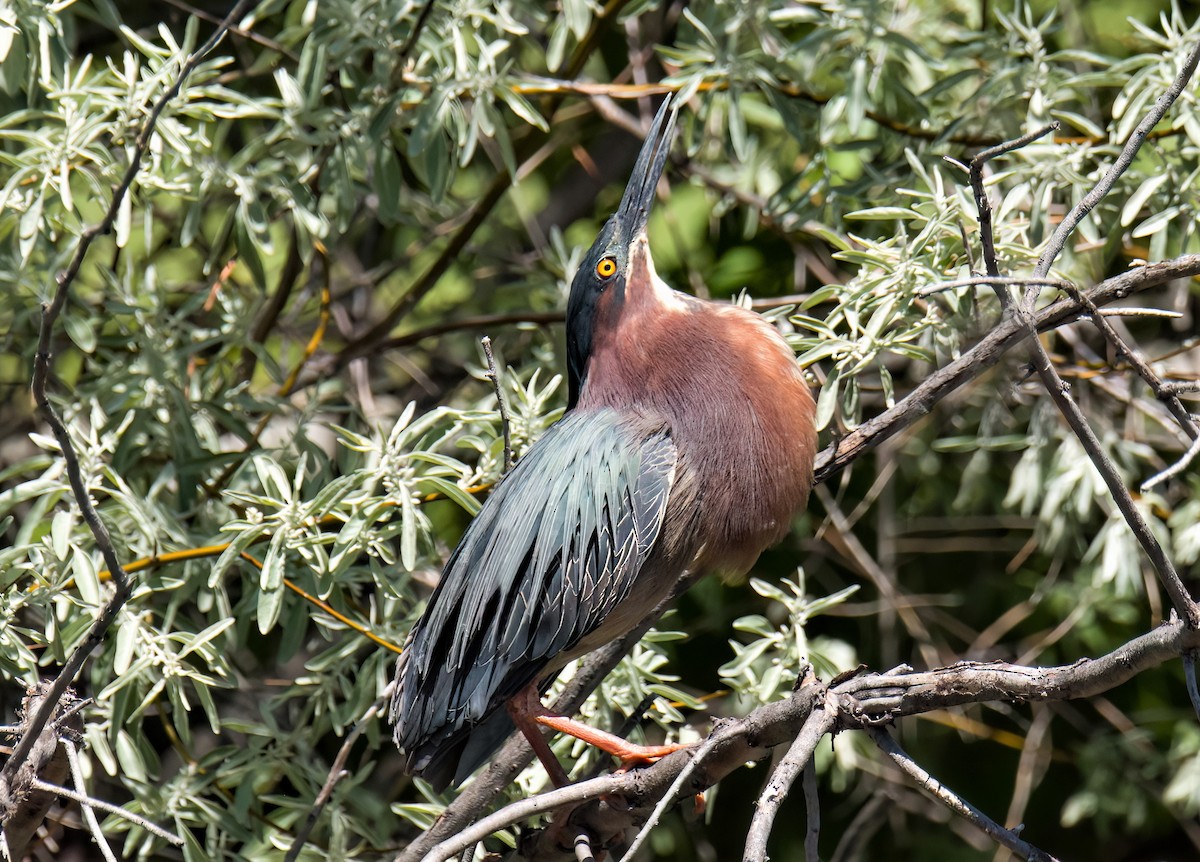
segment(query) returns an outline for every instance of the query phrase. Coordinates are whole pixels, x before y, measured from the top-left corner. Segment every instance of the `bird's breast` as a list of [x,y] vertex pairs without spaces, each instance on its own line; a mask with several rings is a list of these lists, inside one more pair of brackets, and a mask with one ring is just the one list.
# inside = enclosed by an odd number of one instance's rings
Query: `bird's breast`
[[597,341],[579,408],[600,405],[652,411],[664,415],[680,455],[662,538],[670,555],[694,558],[694,566],[741,575],[764,549],[787,533],[793,514],[804,505],[811,487],[816,443],[814,402],[790,348],[776,329],[759,316],[739,308],[688,298],[682,304],[653,313],[627,316],[620,328]]

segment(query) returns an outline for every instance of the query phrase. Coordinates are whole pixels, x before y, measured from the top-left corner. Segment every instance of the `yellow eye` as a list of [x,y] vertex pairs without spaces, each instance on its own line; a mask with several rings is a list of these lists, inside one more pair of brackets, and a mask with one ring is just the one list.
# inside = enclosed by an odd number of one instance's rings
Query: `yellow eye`
[[598,276],[606,279],[612,276],[616,273],[617,267],[615,261],[611,258],[607,257],[600,260],[597,265],[595,271]]

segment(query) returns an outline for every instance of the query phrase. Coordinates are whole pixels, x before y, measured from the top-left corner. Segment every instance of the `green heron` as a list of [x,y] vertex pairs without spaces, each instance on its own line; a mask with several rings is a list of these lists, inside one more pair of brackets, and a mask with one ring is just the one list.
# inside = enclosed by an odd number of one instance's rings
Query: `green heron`
[[460,782],[491,756],[516,725],[524,732],[557,784],[566,780],[538,725],[579,736],[626,761],[653,760],[673,747],[642,748],[545,711],[539,697],[566,663],[628,632],[665,598],[683,577],[711,573],[739,576],[751,567],[763,549],[781,539],[811,490],[815,449],[814,402],[791,350],[775,328],[751,311],[678,293],[657,277],[645,229],[673,137],[675,117],[668,98],[655,117],[617,211],[606,223],[574,276],[566,314],[569,409],[530,449],[488,498],[451,557],[397,664],[397,687],[390,713],[407,768],[440,788]]

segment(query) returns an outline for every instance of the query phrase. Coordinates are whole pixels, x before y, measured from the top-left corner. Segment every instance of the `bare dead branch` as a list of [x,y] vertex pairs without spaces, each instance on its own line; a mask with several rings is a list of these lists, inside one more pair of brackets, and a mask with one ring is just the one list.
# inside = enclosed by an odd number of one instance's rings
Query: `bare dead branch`
[[185,843],[182,838],[166,830],[154,823],[121,807],[62,786],[39,780],[34,784],[38,789],[77,803],[83,806],[88,806],[127,820],[175,845],[181,846]]
[[1148,491],[1157,485],[1183,472],[1200,453],[1200,437],[1196,437],[1189,448],[1178,461],[1141,483],[1141,492]]
[[949,290],[966,287],[983,286],[1033,285],[1055,287],[1066,290],[1072,286],[1071,282],[1064,279],[1046,277],[1042,278],[1015,276],[987,276],[978,276],[939,283],[916,290],[917,296],[928,296]]
[[518,801],[462,830],[442,831],[441,843],[425,843],[417,855],[411,846],[402,857],[435,862],[448,859],[491,834],[533,816],[590,800],[588,807],[575,809],[572,822],[586,823],[588,811],[602,797],[620,798],[630,819],[648,817],[666,795],[674,802],[710,787],[747,762],[765,758],[773,747],[792,744],[818,703],[827,704],[839,727],[868,728],[901,716],[923,713],[968,703],[1050,701],[1089,697],[1111,689],[1147,670],[1200,647],[1200,634],[1174,619],[1096,659],[1081,659],[1069,665],[1048,668],[1015,665],[1003,662],[964,662],[931,671],[915,672],[905,668],[850,678],[830,688],[826,698],[818,684],[804,685],[788,699],[761,706],[743,718],[724,722],[712,736],[717,737],[703,763],[693,767],[691,777],[677,786],[676,779],[694,761],[689,750],[679,751],[649,767],[625,773],[608,775]]
[[1055,858],[1018,837],[1014,831],[1004,828],[940,782],[921,767],[898,745],[887,730],[882,728],[869,728],[868,732],[881,750],[885,753],[924,790],[956,814],[970,822],[999,844],[1009,849],[1021,858],[1033,862],[1059,862]]
[[742,862],[764,862],[767,858],[767,844],[779,808],[799,774],[810,763],[819,742],[834,727],[837,717],[836,711],[824,708],[818,701],[787,752],[777,765],[760,795],[747,836]]
[[[1113,463],[1104,450],[1082,411],[1070,394],[1070,387],[1061,379],[1037,333],[1033,312],[1038,293],[1037,285],[1033,284],[1026,288],[1023,302],[1007,317],[1017,322],[1029,340],[1029,350],[1033,366],[1048,392],[1105,482],[1111,496],[1152,565],[1178,613],[1194,628],[1200,627],[1200,608],[1185,588],[1173,564],[1143,518]],[[1130,164],[1146,137],[1173,103],[1190,79],[1200,58],[1199,41],[1169,88],[1156,102],[1131,135],[1116,162],[1072,209],[1054,232],[1035,269],[1034,277],[1045,277],[1067,241],[1084,217],[1099,203]],[[992,244],[992,226],[979,175],[972,170],[972,183],[980,204],[980,221],[985,249]],[[1076,294],[1074,298],[1101,326],[1106,326],[1095,302]],[[1027,135],[1000,146],[1000,151],[1011,151],[1027,144],[1036,137]],[[993,261],[988,261],[989,275],[995,275]]]

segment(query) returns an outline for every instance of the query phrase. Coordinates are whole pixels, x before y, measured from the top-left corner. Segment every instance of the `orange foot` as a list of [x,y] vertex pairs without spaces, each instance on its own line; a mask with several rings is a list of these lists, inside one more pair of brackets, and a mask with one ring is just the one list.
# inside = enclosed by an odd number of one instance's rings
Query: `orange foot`
[[639,745],[615,735],[567,717],[543,711],[534,717],[537,723],[581,740],[611,755],[619,760],[620,764],[617,773],[624,772],[635,767],[651,763],[689,746],[684,744],[669,744],[654,746]]
[[567,782],[565,773],[551,752],[545,740],[537,730],[538,725],[575,737],[617,758],[620,763],[618,773],[653,762],[688,746],[684,744],[670,744],[655,746],[636,745],[623,738],[570,718],[550,712],[541,702],[535,686],[530,685],[509,702],[508,709],[515,722],[529,740],[557,786],[564,786]]

